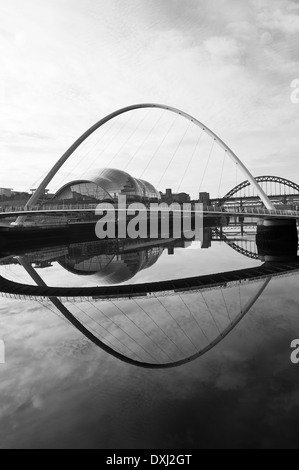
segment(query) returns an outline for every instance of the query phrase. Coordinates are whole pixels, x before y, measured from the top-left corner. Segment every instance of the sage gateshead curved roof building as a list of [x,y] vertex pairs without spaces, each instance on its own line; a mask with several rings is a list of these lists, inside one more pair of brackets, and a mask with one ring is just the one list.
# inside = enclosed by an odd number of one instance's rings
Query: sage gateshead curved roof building
[[105,201],[114,201],[119,195],[126,196],[128,201],[140,202],[149,200],[154,201],[160,200],[161,196],[154,186],[148,182],[134,177],[124,171],[116,169],[105,168],[89,174],[83,179],[70,182],[63,186],[56,194],[54,199],[57,201],[66,201],[70,203],[95,203]]

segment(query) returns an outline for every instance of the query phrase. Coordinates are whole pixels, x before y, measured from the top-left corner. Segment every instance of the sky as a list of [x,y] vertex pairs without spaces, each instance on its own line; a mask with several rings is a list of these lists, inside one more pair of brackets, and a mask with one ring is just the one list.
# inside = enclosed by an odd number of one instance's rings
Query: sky
[[0,187],[11,187],[17,190],[28,189],[64,152],[87,128],[112,111],[131,104],[147,102],[162,103],[179,108],[204,122],[228,144],[255,175],[273,174],[299,182],[298,156],[299,138],[299,105],[291,102],[291,83],[299,77],[299,0],[138,0],[0,0]]

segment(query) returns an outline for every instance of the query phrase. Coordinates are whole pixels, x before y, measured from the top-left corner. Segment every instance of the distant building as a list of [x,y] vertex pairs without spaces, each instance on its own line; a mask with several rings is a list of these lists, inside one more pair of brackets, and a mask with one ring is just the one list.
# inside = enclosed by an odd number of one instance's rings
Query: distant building
[[12,189],[10,188],[0,188],[0,196],[3,196],[9,198],[12,196]]
[[166,189],[166,193],[165,194],[161,193],[161,201],[168,204],[177,203],[182,204],[191,202],[191,199],[189,194],[183,192],[181,193],[174,193],[173,194],[172,189]]
[[205,206],[209,206],[210,204],[210,194],[206,192],[200,192],[199,195],[199,203],[203,204]]
[[16,191],[12,191],[11,197],[16,198],[14,199],[20,198],[28,197],[27,198],[31,195],[28,192]]

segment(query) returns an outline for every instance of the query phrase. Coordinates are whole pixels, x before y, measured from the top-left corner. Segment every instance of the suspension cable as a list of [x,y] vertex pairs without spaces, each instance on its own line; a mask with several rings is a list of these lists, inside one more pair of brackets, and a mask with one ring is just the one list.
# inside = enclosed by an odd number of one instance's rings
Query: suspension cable
[[202,178],[199,188],[198,193],[200,193],[202,186],[207,170],[211,157],[214,147],[216,140],[214,137],[213,141],[206,164],[204,172]]
[[[93,304],[89,301],[90,304],[99,312],[108,320],[112,323],[118,328],[128,337],[140,347],[140,346],[136,340],[128,333],[118,324],[110,317],[104,313],[104,311],[95,305]],[[131,349],[129,348],[128,348],[129,350]],[[132,349],[131,352],[133,352]]]
[[172,129],[178,118],[178,115],[176,115],[167,131],[162,140],[159,144],[152,156],[150,160],[143,171],[139,177],[140,178],[142,178],[148,168],[152,162],[159,151],[166,140],[169,134]]
[[216,321],[208,304],[202,292],[200,292],[202,297],[209,312],[218,331],[221,336],[223,334],[221,333],[218,325]]
[[198,349],[190,337],[185,331],[179,323],[170,312],[162,303],[160,299],[159,298],[159,302],[171,317],[172,319],[177,325],[184,335],[192,345],[195,349],[196,350]]
[[159,187],[165,175],[174,159],[183,141],[189,130],[192,123],[192,121],[189,121],[188,125],[177,147],[171,159],[163,173],[162,176],[157,184],[156,188],[157,187]]
[[199,144],[201,140],[204,133],[204,132],[203,128],[202,131],[199,136],[197,140],[196,146],[195,147],[193,153],[192,153],[187,166],[186,167],[185,171],[179,184],[177,191],[178,194],[179,192],[179,191],[185,178],[185,177],[190,166],[196,153],[199,146]]
[[[96,155],[92,160],[88,167],[85,170],[82,176],[84,176],[88,172],[95,162],[95,161],[99,159],[99,158],[110,146],[120,134],[125,127],[129,124],[133,117],[133,113],[131,113],[130,117],[124,122],[123,123],[120,127],[105,146],[101,150],[98,154],[97,152]],[[110,162],[107,166],[108,169],[110,165]],[[113,127],[111,125],[110,129]],[[116,122],[118,121],[113,121]]]
[[[118,340],[118,338],[109,331],[106,328],[99,324],[91,317],[76,304],[74,304],[78,310],[93,321],[111,336],[115,338],[120,344],[123,348],[124,347],[134,354],[139,360],[140,358],[136,353],[132,351],[125,345]],[[107,344],[109,344],[112,349],[116,350],[120,353],[122,353],[122,351],[108,340],[105,335],[101,334],[100,332],[95,330],[93,327],[86,323],[82,324],[89,330],[93,332],[96,336],[100,336]],[[80,322],[82,322],[82,319],[80,319]]]
[[[165,353],[160,347],[145,331],[141,329],[137,323],[129,317],[128,316],[125,312],[112,301],[112,303],[127,319],[133,323],[138,330],[144,335],[154,344],[159,347],[160,350],[164,353]],[[149,353],[141,346],[139,346],[155,360],[158,360],[155,358]],[[135,299],[134,300],[135,302]]]
[[165,111],[161,114],[160,114],[158,118],[154,124],[146,135],[144,139],[141,143],[137,148],[133,155],[124,168],[125,172],[130,165],[145,143],[151,135],[155,129],[158,124],[164,116],[166,112],[166,110],[163,110]]
[[179,295],[183,303],[189,312],[190,314],[194,319],[198,326],[200,330],[204,336],[208,343],[209,345],[210,343],[210,341],[197,319],[189,307],[180,294]]
[[[173,341],[157,323],[141,306],[137,303],[136,299],[133,299],[137,306],[146,314],[161,331],[164,335],[164,336],[168,338],[169,341],[173,343],[176,348],[183,354],[185,354],[184,353],[180,347]],[[166,311],[168,312],[168,311],[163,305],[158,298],[159,297],[155,297]]]
[[222,167],[220,179],[218,191],[218,199],[220,199],[220,191],[223,177],[225,162],[226,162],[226,158],[227,150],[225,149],[223,157]]
[[224,294],[222,287],[221,290],[220,288],[221,292],[224,303],[228,317],[229,320],[232,325],[231,315],[230,317],[230,315],[226,300]]
[[141,125],[147,117],[149,113],[151,110],[149,109],[148,111],[138,123],[137,125],[127,139],[121,146],[117,152],[116,152],[111,160],[108,165],[109,168],[112,163],[114,161],[124,148],[131,139],[135,133],[140,127]]

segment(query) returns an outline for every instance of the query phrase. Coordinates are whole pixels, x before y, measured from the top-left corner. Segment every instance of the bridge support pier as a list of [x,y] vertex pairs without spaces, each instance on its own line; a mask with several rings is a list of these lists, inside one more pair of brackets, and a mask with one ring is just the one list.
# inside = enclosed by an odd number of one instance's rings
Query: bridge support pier
[[291,261],[297,258],[298,246],[298,240],[297,223],[295,219],[265,219],[261,225],[258,225],[257,229],[256,242],[259,254],[262,259],[267,262],[284,262]]

